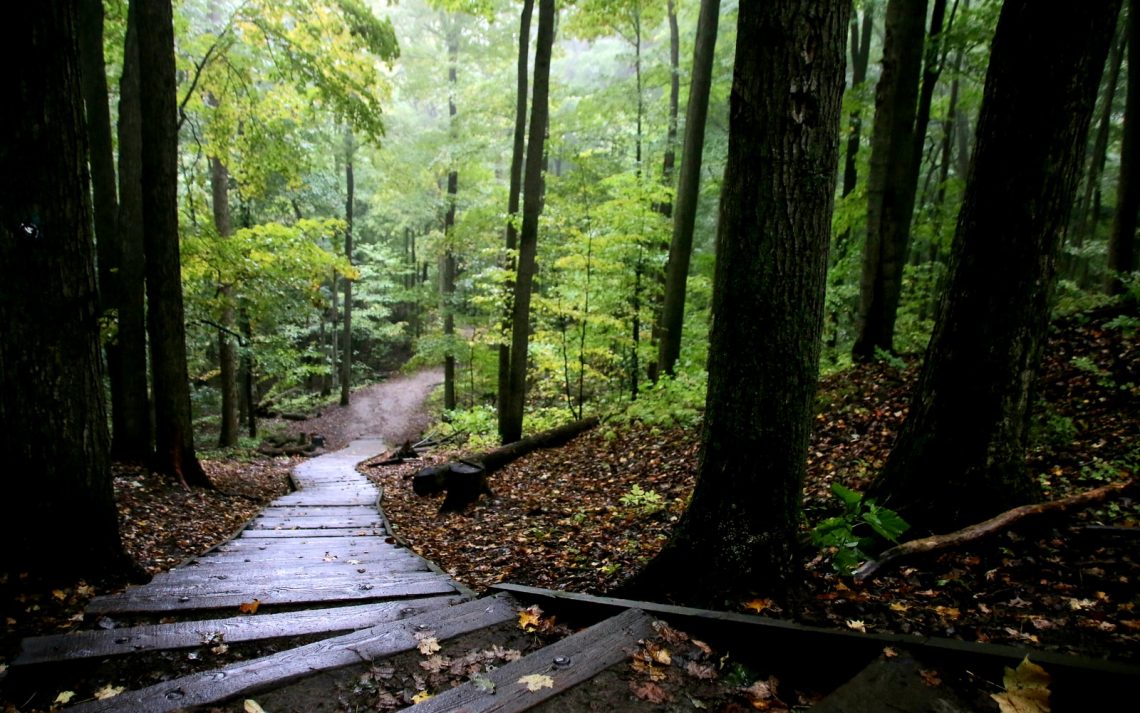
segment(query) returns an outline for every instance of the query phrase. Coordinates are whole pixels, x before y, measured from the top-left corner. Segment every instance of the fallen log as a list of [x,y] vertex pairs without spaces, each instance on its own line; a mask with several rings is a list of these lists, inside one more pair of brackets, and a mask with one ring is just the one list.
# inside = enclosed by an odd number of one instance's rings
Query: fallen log
[[1127,480],[1053,501],[1022,506],[1004,512],[988,520],[967,527],[954,532],[913,540],[885,550],[878,559],[866,562],[854,572],[854,580],[860,583],[888,566],[917,555],[946,550],[964,544],[976,541],[1004,530],[1016,524],[1050,515],[1059,515],[1097,503],[1119,494],[1137,485],[1135,480]]
[[487,484],[487,476],[516,459],[535,450],[560,446],[579,434],[597,425],[600,421],[595,416],[558,427],[481,454],[460,459],[440,465],[429,466],[418,471],[412,476],[414,492],[419,495],[428,495],[447,491],[447,495],[439,512],[461,511],[467,504],[476,501],[481,494],[493,494]]

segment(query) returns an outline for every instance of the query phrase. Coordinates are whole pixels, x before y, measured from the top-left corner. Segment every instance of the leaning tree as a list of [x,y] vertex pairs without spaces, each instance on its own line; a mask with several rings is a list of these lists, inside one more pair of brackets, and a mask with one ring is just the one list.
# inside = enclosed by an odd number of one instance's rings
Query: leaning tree
[[1121,0],[1096,0],[1084,4],[1080,13],[1065,12],[1058,4],[1029,0],[1007,0],[1002,9],[993,43],[972,160],[951,254],[950,278],[907,417],[885,467],[869,491],[902,512],[920,529],[937,529],[979,519],[1039,497],[1038,489],[1025,466],[1025,447],[1033,385],[1046,332],[1056,252],[1076,186],[1092,108]]

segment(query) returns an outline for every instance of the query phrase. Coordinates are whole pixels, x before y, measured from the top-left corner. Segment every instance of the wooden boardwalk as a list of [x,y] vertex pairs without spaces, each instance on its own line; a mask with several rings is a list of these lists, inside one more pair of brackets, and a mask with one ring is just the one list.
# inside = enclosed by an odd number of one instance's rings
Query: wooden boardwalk
[[[930,699],[917,664],[897,675],[877,657],[885,645],[922,654],[925,660],[951,661],[974,669],[1016,664],[1027,650],[900,635],[855,634],[758,617],[506,585],[481,600],[431,564],[400,545],[387,533],[378,489],[354,470],[357,463],[384,450],[381,441],[363,440],[298,466],[293,473],[298,490],[273,502],[234,539],[142,585],[90,601],[87,620],[115,621],[111,626],[25,639],[11,672],[49,673],[53,664],[80,661],[105,661],[163,651],[263,640],[304,638],[310,643],[168,680],[101,700],[77,701],[63,711],[158,713],[225,704],[328,671],[415,650],[426,630],[441,641],[515,620],[525,601],[596,624],[487,673],[480,687],[469,681],[407,709],[416,713],[525,711],[557,696],[627,658],[642,639],[653,637],[653,619],[660,617],[741,651],[772,652],[771,666],[818,669],[819,651],[846,664],[835,667],[833,685],[859,674],[820,705],[820,710],[871,713],[906,685],[926,707]],[[1094,682],[1104,701],[1133,690],[1140,668],[1035,651],[1032,655],[1063,681]],[[549,676],[551,685],[534,692],[523,686],[525,676]],[[1076,700],[1089,701],[1090,690],[1083,686],[1069,695]],[[559,710],[586,710],[572,704]]]

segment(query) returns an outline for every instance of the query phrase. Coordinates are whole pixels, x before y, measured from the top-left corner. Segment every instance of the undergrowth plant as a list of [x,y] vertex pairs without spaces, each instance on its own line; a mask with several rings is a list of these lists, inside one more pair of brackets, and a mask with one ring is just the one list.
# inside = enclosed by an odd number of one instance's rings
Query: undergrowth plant
[[873,498],[866,498],[860,493],[833,482],[830,490],[844,505],[843,514],[825,519],[816,525],[811,532],[812,543],[831,554],[832,567],[841,574],[848,574],[862,562],[870,558],[872,552],[876,551],[882,539],[896,544],[900,536],[910,527],[894,510],[877,505]]

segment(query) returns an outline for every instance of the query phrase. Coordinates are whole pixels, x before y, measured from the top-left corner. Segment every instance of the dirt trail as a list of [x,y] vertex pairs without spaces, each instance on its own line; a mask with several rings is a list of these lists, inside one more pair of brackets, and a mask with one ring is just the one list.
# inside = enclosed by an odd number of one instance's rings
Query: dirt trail
[[353,440],[365,437],[379,437],[389,447],[393,447],[407,439],[416,439],[430,423],[431,418],[424,408],[424,403],[431,390],[443,381],[443,369],[436,368],[394,377],[384,382],[353,391],[349,407],[334,406],[325,410],[320,417],[289,424],[288,431],[295,433],[304,432],[324,436],[328,450],[338,449]]

